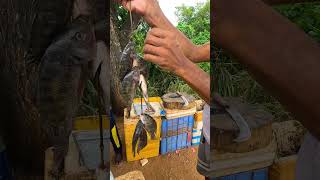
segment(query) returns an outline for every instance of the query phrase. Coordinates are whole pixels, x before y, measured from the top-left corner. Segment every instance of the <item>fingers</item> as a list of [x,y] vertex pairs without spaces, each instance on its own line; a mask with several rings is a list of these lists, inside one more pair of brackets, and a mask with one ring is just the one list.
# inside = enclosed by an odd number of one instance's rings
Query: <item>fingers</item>
[[144,60],[149,61],[147,62],[151,62],[155,64],[159,64],[159,62],[161,58],[161,57],[151,54],[144,54]]
[[143,52],[144,50],[144,54],[161,55],[160,54],[163,50],[159,47],[148,44],[147,43],[144,47]]
[[134,7],[133,2],[131,2],[131,4],[130,6],[130,1],[132,1],[134,0],[116,0],[120,3],[121,3],[122,6],[126,9],[130,11],[131,8],[131,11],[134,11]]
[[148,33],[147,38],[146,36],[145,44],[148,44],[156,46],[163,46],[165,44],[164,40],[158,37]]
[[147,33],[149,34],[159,38],[166,38],[170,33],[171,32],[158,28],[153,28]]

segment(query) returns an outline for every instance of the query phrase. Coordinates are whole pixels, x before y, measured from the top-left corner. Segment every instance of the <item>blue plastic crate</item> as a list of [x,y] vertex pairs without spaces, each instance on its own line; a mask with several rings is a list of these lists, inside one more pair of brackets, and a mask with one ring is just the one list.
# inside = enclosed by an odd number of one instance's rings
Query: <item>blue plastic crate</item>
[[166,154],[167,152],[167,138],[163,138],[161,139],[160,150],[161,155],[162,154]]
[[160,150],[161,154],[166,154],[166,153],[175,151],[178,149],[182,149],[191,146],[192,132],[193,125],[194,121],[193,115],[189,116],[181,117],[178,118],[172,119],[167,119],[163,118],[162,120],[161,135],[161,145]]
[[268,168],[264,168],[262,169],[249,171],[247,172],[242,172],[237,174],[225,176],[223,177],[210,178],[210,180],[268,180]]

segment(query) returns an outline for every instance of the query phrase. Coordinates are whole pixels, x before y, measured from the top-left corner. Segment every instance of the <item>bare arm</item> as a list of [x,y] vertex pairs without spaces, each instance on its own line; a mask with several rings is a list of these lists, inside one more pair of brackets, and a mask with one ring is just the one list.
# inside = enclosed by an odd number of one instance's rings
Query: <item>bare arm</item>
[[238,58],[241,63],[245,64],[256,79],[262,85],[269,91],[301,121],[306,128],[316,137],[320,140],[320,70],[320,49],[318,44],[310,38],[301,30],[297,27],[261,1],[255,0],[214,0],[215,21],[213,26],[216,43],[229,51]]
[[[193,44],[184,34],[175,27],[173,25],[166,17],[162,11],[157,1],[158,0],[131,0],[131,10],[142,15],[147,23],[152,27],[160,28],[175,33],[177,41],[180,43],[180,47],[185,55],[188,59],[194,62],[201,62],[210,60],[210,45],[208,42],[207,44],[198,46]],[[129,0],[123,0],[122,4],[126,9],[130,10],[130,5]]]
[[210,103],[210,76],[196,65],[190,61],[188,60],[184,61],[186,62],[180,70],[175,73],[182,78],[194,91],[198,93],[201,98],[208,104]]
[[153,28],[148,34],[145,42],[144,51],[144,59],[153,63],[158,64],[162,68],[170,71],[174,73],[180,77],[184,80],[208,103],[210,102],[210,76],[185,56],[180,47],[180,43],[177,42],[175,33],[158,28]]

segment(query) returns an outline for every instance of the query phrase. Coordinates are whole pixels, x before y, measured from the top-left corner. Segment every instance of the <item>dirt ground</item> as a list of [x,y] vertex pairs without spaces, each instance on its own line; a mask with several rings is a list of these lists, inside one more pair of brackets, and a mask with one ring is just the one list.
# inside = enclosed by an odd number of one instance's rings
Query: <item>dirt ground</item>
[[[196,169],[197,161],[197,148],[192,149],[192,148],[181,150],[177,153],[171,153],[164,155],[160,155],[157,157],[149,158],[148,160],[149,162],[143,167],[141,166],[140,161],[128,162],[125,159],[125,152],[123,151],[124,159],[118,166],[114,162],[114,152],[111,145],[111,151],[110,149],[111,157],[111,170],[114,176],[117,177],[125,174],[131,171],[135,171],[137,170],[142,172],[146,180],[204,180],[204,177],[198,173]],[[118,127],[122,144],[124,145],[123,119],[117,118],[117,127]],[[125,147],[123,146],[124,151],[125,151]]]

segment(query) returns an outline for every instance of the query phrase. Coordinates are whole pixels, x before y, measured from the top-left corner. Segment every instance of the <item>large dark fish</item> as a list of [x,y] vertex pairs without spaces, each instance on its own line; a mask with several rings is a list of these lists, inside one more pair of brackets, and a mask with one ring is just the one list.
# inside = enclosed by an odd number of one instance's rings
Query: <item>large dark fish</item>
[[68,147],[68,141],[70,133],[72,129],[73,119],[83,92],[85,83],[88,78],[88,63],[94,59],[96,55],[96,43],[93,26],[89,19],[84,16],[79,16],[67,29],[64,33],[59,36],[47,49],[42,59],[39,80],[39,97],[38,101],[41,123],[43,129],[47,136],[49,145],[54,147],[54,173],[58,173],[62,171],[64,157],[66,154]]
[[142,114],[140,118],[142,122],[143,123],[145,128],[150,135],[151,137],[151,139],[155,139],[156,135],[157,128],[157,124],[155,120],[151,116],[147,114]]
[[144,115],[140,115],[140,119],[137,124],[133,135],[132,142],[132,151],[135,157],[136,150],[135,152],[135,150],[138,143],[137,153],[139,154],[139,153],[143,148],[147,146],[147,131],[150,135],[152,140],[156,138],[157,125],[156,122],[151,116],[147,114],[142,114]]
[[147,146],[147,133],[145,129],[143,129],[140,135],[139,141],[137,149],[137,150],[138,155],[140,151]]
[[137,68],[133,68],[133,70],[128,73],[124,78],[121,83],[120,92],[124,100],[125,103],[126,101],[126,105],[130,110],[130,107],[135,95],[136,89],[138,87],[140,78],[140,74]]
[[52,1],[38,1],[37,8],[37,16],[35,17],[32,29],[31,36],[32,41],[30,41],[30,49],[28,55],[27,62],[30,63],[34,61],[39,61],[45,52],[47,47],[49,46],[53,39],[56,35],[63,31],[72,14],[72,8],[73,4],[72,1],[60,0],[54,0],[56,1],[50,0]]
[[141,120],[139,120],[137,124],[133,135],[132,142],[132,151],[135,158],[135,154],[136,152],[135,150],[138,142],[141,136],[143,130],[144,131],[145,131],[144,126]]
[[127,44],[122,52],[121,57],[117,63],[118,63],[119,67],[119,79],[122,80],[123,80],[126,75],[130,72],[133,66],[133,62],[131,57],[133,56],[134,50],[134,43],[131,41],[130,40],[128,44]]

